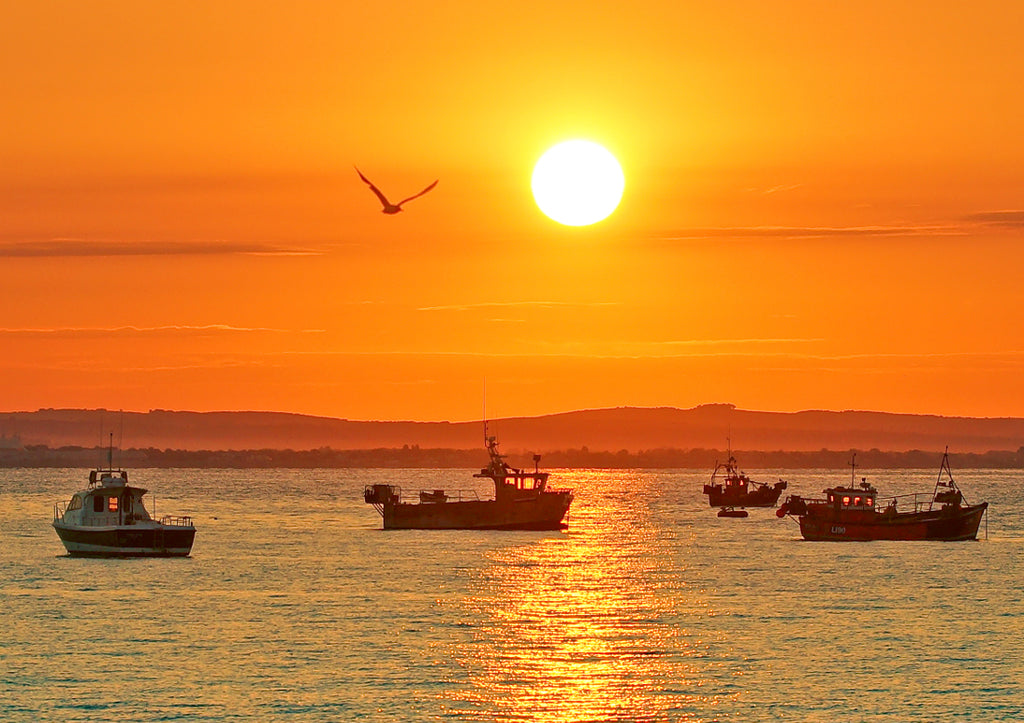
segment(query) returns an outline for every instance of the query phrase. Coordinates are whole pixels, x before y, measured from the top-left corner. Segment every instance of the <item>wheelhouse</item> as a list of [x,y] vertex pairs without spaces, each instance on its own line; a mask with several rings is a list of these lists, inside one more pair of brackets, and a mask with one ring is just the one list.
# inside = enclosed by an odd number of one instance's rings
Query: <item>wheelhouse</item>
[[877,491],[872,486],[867,489],[847,488],[833,488],[825,490],[828,504],[839,509],[850,509],[871,510],[875,509]]

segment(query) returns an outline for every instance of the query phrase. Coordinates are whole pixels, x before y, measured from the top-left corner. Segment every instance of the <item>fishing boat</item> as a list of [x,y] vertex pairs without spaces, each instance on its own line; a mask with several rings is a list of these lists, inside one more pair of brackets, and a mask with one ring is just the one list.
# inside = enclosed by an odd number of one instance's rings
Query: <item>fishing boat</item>
[[497,438],[488,435],[485,423],[485,441],[490,463],[473,477],[491,479],[494,486],[494,499],[480,499],[475,491],[446,492],[443,488],[423,491],[407,502],[400,486],[384,484],[367,485],[364,489],[364,502],[373,505],[382,516],[384,529],[477,529],[500,530],[549,530],[564,529],[568,526],[564,521],[573,500],[573,490],[548,488],[549,473],[539,471],[540,455],[534,455],[535,471],[527,471],[510,466],[499,452]]
[[806,499],[797,495],[791,495],[775,513],[781,518],[788,515],[797,519],[804,539],[819,541],[924,540],[952,541],[974,540],[988,503],[968,504],[952,476],[949,466],[947,450],[943,457],[935,487],[931,494],[917,493],[879,499],[876,488],[863,478],[859,484],[855,483],[855,454],[851,466],[853,470],[850,485],[825,488],[825,499]]
[[[781,479],[773,485],[753,481],[739,469],[730,448],[727,463],[717,463],[713,472],[711,482],[703,486],[703,493],[708,495],[709,506],[726,510],[749,507],[773,507],[777,502],[782,492],[788,485],[786,481]],[[718,516],[742,516],[740,515],[720,515]]]
[[149,490],[129,485],[127,471],[112,467],[112,444],[106,468],[98,468],[90,472],[87,488],[73,494],[68,502],[54,504],[53,526],[69,554],[73,556],[106,557],[184,557],[190,554],[196,532],[191,517],[166,515],[158,520],[153,518],[146,509],[143,498]]

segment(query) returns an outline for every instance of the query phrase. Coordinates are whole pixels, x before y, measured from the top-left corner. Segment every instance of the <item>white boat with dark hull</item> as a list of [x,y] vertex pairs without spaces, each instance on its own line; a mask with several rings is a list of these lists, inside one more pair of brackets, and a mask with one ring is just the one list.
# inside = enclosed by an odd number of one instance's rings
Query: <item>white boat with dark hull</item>
[[128,471],[113,468],[108,463],[108,468],[90,471],[89,488],[75,493],[67,503],[59,503],[54,506],[53,526],[69,554],[73,556],[108,557],[184,557],[190,554],[196,531],[190,517],[165,516],[157,520],[150,516],[142,499],[148,490],[128,485]]

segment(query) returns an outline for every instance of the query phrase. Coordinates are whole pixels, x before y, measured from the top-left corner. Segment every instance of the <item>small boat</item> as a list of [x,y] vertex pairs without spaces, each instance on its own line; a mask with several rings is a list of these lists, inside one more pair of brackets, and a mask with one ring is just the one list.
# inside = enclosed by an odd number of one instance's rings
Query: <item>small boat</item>
[[748,511],[741,509],[738,510],[731,507],[724,507],[716,514],[720,518],[744,518],[748,517]]
[[717,463],[710,483],[703,486],[703,493],[707,495],[710,507],[732,508],[755,507],[774,507],[782,492],[789,485],[783,479],[773,485],[753,481],[737,467],[737,462],[732,453],[730,447],[728,461],[723,464]]
[[[922,540],[952,541],[974,540],[988,503],[967,504],[950,471],[947,451],[943,456],[935,488],[931,494],[920,493],[896,496],[880,500],[875,487],[862,478],[858,486],[852,473],[850,486],[840,486],[824,489],[825,499],[808,499],[795,495],[790,496],[776,512],[778,517],[790,516],[798,519],[802,536],[805,540],[826,541]],[[851,466],[855,469],[855,454]]]
[[190,517],[166,516],[156,520],[151,517],[142,499],[148,490],[128,485],[128,471],[112,468],[112,447],[106,467],[90,471],[88,488],[74,493],[68,503],[55,503],[53,526],[69,554],[73,556],[106,557],[184,557],[190,554],[196,531]]
[[491,462],[473,477],[492,479],[494,486],[494,499],[480,499],[475,492],[458,491],[449,493],[441,488],[419,492],[417,501],[403,501],[402,487],[385,484],[368,485],[364,489],[364,501],[374,506],[382,516],[384,529],[451,529],[554,530],[567,528],[564,519],[573,500],[573,491],[569,489],[552,489],[547,486],[549,473],[539,471],[540,455],[534,455],[535,471],[526,471],[509,466],[499,452],[496,437],[488,437],[485,423],[485,442]]

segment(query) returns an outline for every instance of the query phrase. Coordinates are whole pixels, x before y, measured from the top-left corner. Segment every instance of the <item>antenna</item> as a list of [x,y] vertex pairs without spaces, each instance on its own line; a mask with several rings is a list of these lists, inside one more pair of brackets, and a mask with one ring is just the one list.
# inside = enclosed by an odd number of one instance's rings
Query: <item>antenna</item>
[[486,376],[483,377],[483,404],[482,417],[485,446],[486,446],[488,441],[487,426],[487,387]]
[[119,442],[119,468],[123,463],[123,409],[119,410],[120,419]]
[[103,415],[104,410],[100,408],[99,413],[99,440],[98,449],[102,449],[104,432]]
[[856,467],[855,463],[856,453],[855,451],[852,456],[851,461],[849,464],[851,467],[851,487],[854,487],[856,485],[855,476],[855,471]]

